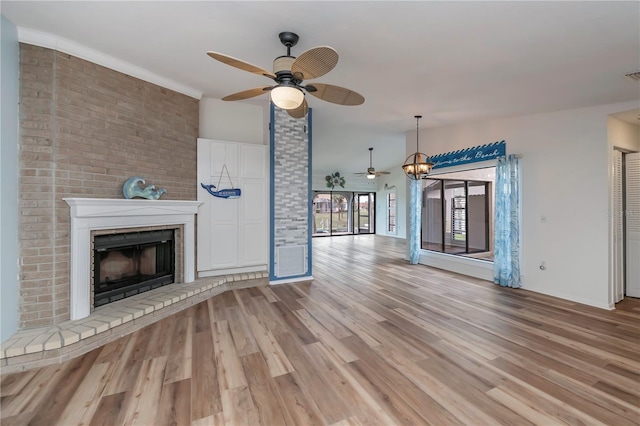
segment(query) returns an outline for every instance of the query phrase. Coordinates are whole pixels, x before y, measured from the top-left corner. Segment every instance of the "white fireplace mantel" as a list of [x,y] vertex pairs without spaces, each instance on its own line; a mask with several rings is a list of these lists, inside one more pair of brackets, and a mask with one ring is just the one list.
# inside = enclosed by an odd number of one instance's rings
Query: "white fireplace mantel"
[[195,216],[201,203],[197,201],[167,200],[120,199],[63,198],[71,208],[71,235],[70,316],[72,321],[89,316],[91,309],[91,231],[98,230],[173,225],[184,225],[183,277],[182,282],[187,283],[195,280]]

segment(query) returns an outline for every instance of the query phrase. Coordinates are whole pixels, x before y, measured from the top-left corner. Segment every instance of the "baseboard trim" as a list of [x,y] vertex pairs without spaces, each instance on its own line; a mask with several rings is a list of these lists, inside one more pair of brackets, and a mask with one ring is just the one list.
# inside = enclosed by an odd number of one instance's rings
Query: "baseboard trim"
[[489,281],[493,281],[493,263],[476,259],[453,255],[422,250],[420,253],[419,263],[424,265],[446,270]]
[[310,281],[314,280],[313,276],[302,276],[304,277],[300,277],[288,279],[275,280],[269,281],[269,285],[273,285],[286,284],[301,282]]

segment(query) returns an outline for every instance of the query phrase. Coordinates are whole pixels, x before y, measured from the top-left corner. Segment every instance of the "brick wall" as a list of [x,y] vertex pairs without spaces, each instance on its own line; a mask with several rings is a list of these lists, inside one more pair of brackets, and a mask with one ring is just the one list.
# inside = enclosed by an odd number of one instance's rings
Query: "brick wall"
[[[306,119],[294,119],[284,110],[275,107],[272,126],[274,126],[274,138],[272,142],[273,168],[274,181],[272,185],[273,197],[273,247],[276,252],[279,248],[309,246],[309,229],[309,176],[310,148]],[[281,278],[276,275],[278,259],[275,255],[274,264],[270,267],[274,278]],[[308,249],[306,261],[311,254]],[[312,271],[307,271],[305,275],[310,275]]]
[[196,200],[196,142],[198,134],[199,104],[198,100],[57,51],[25,44],[20,44],[20,173],[19,192],[20,226],[19,242],[20,288],[19,325],[21,329],[55,324],[69,319],[69,281],[70,223],[69,206],[63,201],[63,197],[122,198],[122,183],[131,176],[143,176],[149,184],[168,189],[163,199]]

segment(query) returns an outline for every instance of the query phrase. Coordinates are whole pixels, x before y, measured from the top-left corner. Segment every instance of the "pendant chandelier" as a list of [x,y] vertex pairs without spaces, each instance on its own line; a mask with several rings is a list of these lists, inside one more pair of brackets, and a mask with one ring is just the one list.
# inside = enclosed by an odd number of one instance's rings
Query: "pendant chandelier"
[[419,152],[419,119],[423,117],[420,115],[416,115],[416,152],[407,157],[402,167],[407,177],[412,180],[426,179],[434,165],[426,154]]

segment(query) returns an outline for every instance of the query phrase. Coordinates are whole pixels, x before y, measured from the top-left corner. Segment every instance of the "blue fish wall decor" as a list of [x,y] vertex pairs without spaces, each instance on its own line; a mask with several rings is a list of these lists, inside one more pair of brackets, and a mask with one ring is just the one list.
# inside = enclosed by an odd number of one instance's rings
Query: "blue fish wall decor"
[[222,189],[215,192],[216,186],[211,184],[207,185],[201,182],[201,186],[211,194],[212,196],[220,198],[230,199],[235,198],[239,198],[241,194],[241,190],[239,188],[227,189]]

